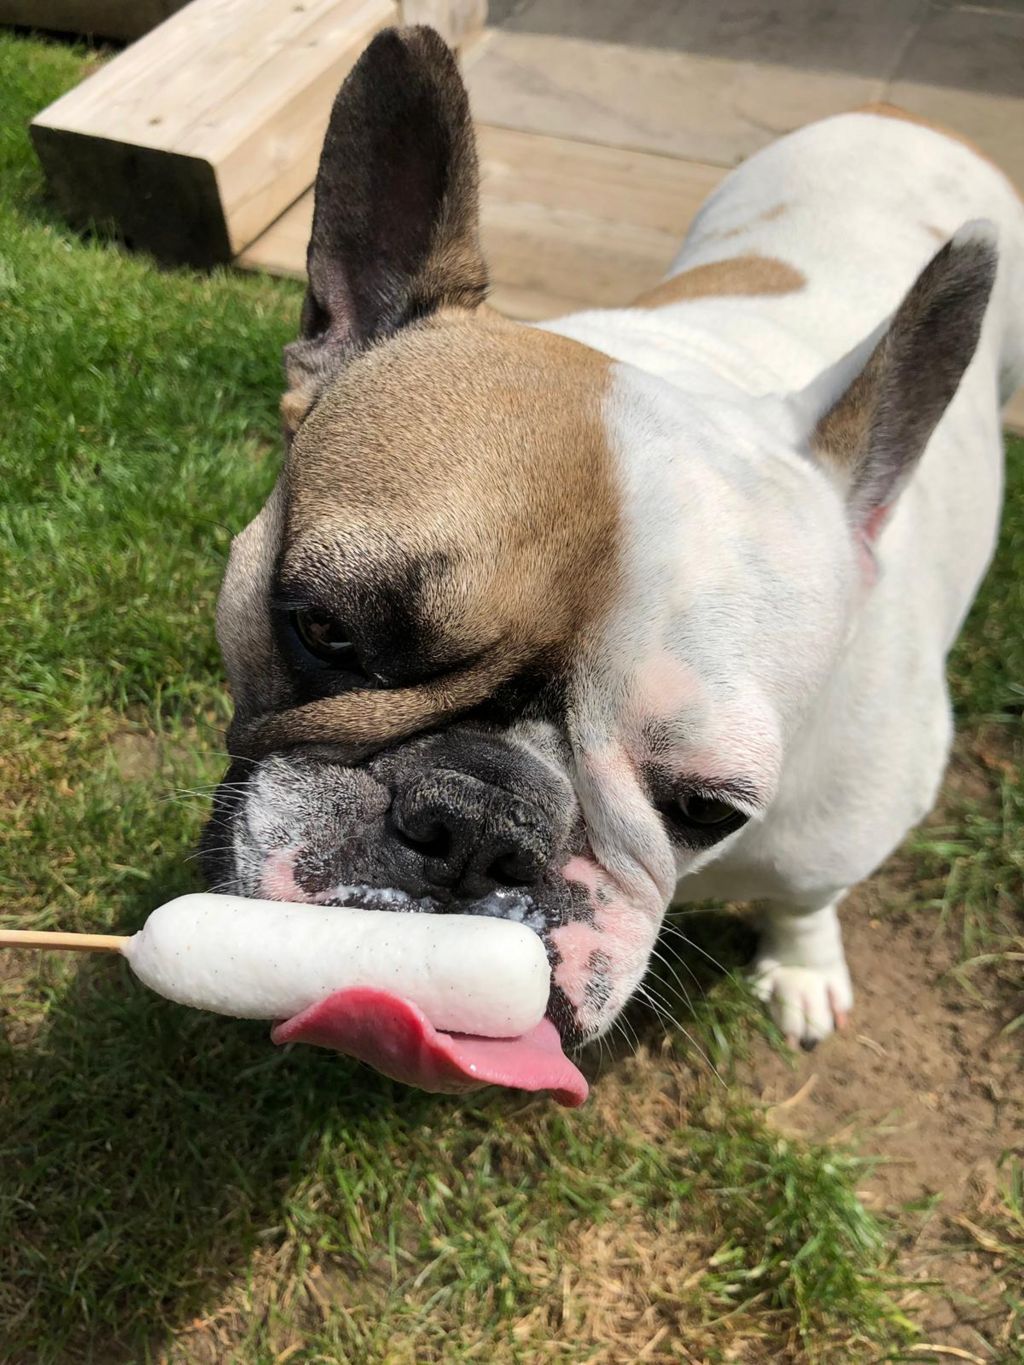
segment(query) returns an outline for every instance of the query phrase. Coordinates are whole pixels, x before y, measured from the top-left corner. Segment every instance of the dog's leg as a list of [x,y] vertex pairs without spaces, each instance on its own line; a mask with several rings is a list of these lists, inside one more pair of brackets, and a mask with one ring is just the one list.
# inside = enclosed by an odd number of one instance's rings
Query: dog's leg
[[769,905],[753,970],[755,992],[768,1004],[771,1014],[789,1040],[809,1048],[846,1023],[853,1000],[851,982],[843,948],[837,908],[845,892],[816,908]]

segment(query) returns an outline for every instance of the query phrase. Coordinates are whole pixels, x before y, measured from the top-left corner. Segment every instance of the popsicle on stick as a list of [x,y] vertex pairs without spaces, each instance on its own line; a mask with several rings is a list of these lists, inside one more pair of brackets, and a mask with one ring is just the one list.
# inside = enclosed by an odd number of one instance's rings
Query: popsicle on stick
[[409,913],[293,904],[198,893],[176,899],[154,910],[139,933],[129,936],[0,930],[0,946],[122,953],[144,985],[179,1003],[237,1018],[283,1020],[271,1033],[276,1042],[305,1041],[358,1056],[392,1077],[432,1090],[460,1090],[491,1083],[534,1090],[551,1089],[563,1104],[580,1104],[587,1093],[586,1082],[562,1051],[557,1028],[545,1017],[550,991],[550,969],[542,939],[521,923],[480,915]]

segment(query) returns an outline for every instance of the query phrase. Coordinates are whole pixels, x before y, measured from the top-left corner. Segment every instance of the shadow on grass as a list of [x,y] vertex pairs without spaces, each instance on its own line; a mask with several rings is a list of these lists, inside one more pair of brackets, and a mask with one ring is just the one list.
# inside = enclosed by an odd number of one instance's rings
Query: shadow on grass
[[[230,1283],[244,1273],[261,1241],[303,1237],[294,1223],[290,1197],[330,1145],[336,1175],[332,1197],[360,1204],[358,1220],[377,1222],[381,1244],[400,1211],[407,1174],[404,1154],[414,1148],[442,1173],[458,1156],[452,1145],[430,1138],[458,1110],[462,1145],[479,1141],[497,1105],[512,1111],[522,1100],[487,1092],[467,1100],[429,1096],[392,1083],[342,1058],[313,1049],[273,1050],[265,1024],[229,1021],[174,1006],[146,992],[118,958],[87,959],[53,998],[45,1023],[31,1044],[0,1043],[0,1313],[7,1324],[3,1358],[25,1362],[101,1360],[108,1365],[147,1358],[173,1332],[216,1305]],[[720,916],[693,916],[686,931],[699,945],[683,970],[712,980],[708,956],[727,962],[729,942],[745,952],[743,931]],[[125,909],[126,920],[141,922],[149,906],[183,890],[180,864],[169,862]],[[664,1024],[642,1009],[633,1012],[632,1030],[664,1037]],[[351,1266],[357,1275],[361,1268],[357,1248]]]
[[758,936],[749,920],[717,908],[686,907],[670,911],[657,946],[652,965],[637,995],[622,1013],[611,1034],[596,1048],[591,1048],[584,1067],[590,1077],[597,1079],[643,1045],[655,1051],[667,1043],[705,1072],[728,1065],[750,1028],[736,1032],[735,1025],[762,1024],[762,1013],[750,994],[737,982],[754,955]]
[[155,1338],[199,1313],[245,1265],[262,1231],[281,1225],[286,1194],[312,1161],[325,1130],[343,1130],[349,1138],[391,1147],[448,1100],[405,1089],[338,1057],[312,1049],[276,1050],[269,1045],[267,1024],[233,1022],[170,1005],[145,991],[119,959],[87,959],[53,1002],[33,1045],[0,1050],[3,1102],[0,1112],[0,1309],[8,1325],[0,1354],[5,1360],[139,1360]]

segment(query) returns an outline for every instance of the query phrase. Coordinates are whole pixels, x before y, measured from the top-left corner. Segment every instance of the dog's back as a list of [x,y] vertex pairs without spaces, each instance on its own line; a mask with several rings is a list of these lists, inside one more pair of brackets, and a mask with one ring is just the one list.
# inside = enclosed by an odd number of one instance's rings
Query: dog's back
[[[1003,400],[1024,380],[1024,205],[1003,173],[974,148],[952,134],[912,120],[886,105],[833,118],[808,126],[768,147],[732,174],[701,209],[670,274],[747,254],[784,262],[803,277],[803,287],[782,291],[771,304],[762,296],[758,305],[807,348],[807,355],[777,355],[777,364],[792,366],[789,387],[797,388],[814,376],[804,366],[838,359],[892,312],[930,256],[968,220],[987,218],[998,227],[1001,270],[989,311],[1002,361]],[[735,341],[745,346],[741,327]]]
[[[772,817],[692,884],[692,896],[768,894],[781,845],[789,849],[777,890],[787,895],[798,882],[851,882],[866,874],[932,804],[952,737],[944,662],[995,548],[1002,495],[1002,443],[999,408],[1024,378],[1024,205],[999,169],[963,141],[886,108],[838,116],[809,126],[768,146],[728,176],[699,212],[667,279],[626,309],[587,312],[546,324],[674,384],[697,405],[725,400],[759,420],[763,398],[787,394],[786,411],[799,411],[792,397],[835,382],[836,396],[851,381],[924,266],[967,222],[989,219],[998,234],[999,266],[979,346],[876,546],[883,573],[860,617],[857,640],[825,690],[803,746],[795,746]],[[827,826],[807,819],[805,795],[812,790],[842,816]],[[871,793],[855,819],[844,792]]]
[[998,356],[1001,402],[1024,380],[1024,204],[1003,172],[968,143],[885,105],[812,124],[769,145],[730,174],[702,206],[666,279],[627,308],[590,311],[548,324],[550,329],[580,337],[667,379],[684,379],[694,361],[724,372],[730,382],[751,393],[796,391],[858,343],[894,310],[930,257],[968,220],[989,218],[999,231],[1000,272],[989,309],[988,338],[980,349]]
[[930,581],[920,577],[898,584],[903,616],[921,595],[920,611],[931,623],[943,618],[942,655],[951,646],[995,545],[1002,489],[1002,446],[998,409],[1024,380],[1024,204],[1002,172],[971,145],[886,105],[832,118],[800,130],[765,149],[731,176],[702,209],[674,266],[673,276],[742,253],[781,262],[804,277],[799,288],[742,300],[743,316],[729,317],[729,300],[718,299],[712,326],[720,343],[725,336],[737,354],[777,368],[783,390],[798,390],[872,333],[894,310],[934,252],[970,220],[989,220],[998,232],[999,267],[978,349],[887,531],[887,557],[894,578],[924,552],[934,568]]
[[873,334],[892,314],[930,257],[969,220],[989,219],[998,233],[999,270],[978,349],[886,534],[899,562],[901,540],[924,542],[944,583],[931,585],[945,600],[923,606],[931,620],[937,606],[947,622],[941,646],[948,650],[988,562],[997,532],[1002,485],[1002,448],[998,409],[1024,380],[1024,204],[1003,172],[968,143],[884,105],[814,123],[768,146],[729,175],[698,213],[667,279],[627,308],[583,313],[548,325],[694,393],[746,396],[798,393]]

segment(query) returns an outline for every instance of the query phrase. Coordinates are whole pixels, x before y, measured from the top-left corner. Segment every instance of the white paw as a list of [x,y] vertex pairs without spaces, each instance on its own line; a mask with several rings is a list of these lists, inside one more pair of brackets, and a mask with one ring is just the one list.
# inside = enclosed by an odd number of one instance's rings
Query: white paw
[[853,1002],[852,986],[846,963],[841,960],[824,967],[786,966],[770,955],[756,959],[753,970],[753,988],[760,999],[766,1003],[774,1020],[790,1043],[813,1046],[838,1028],[845,1028]]

